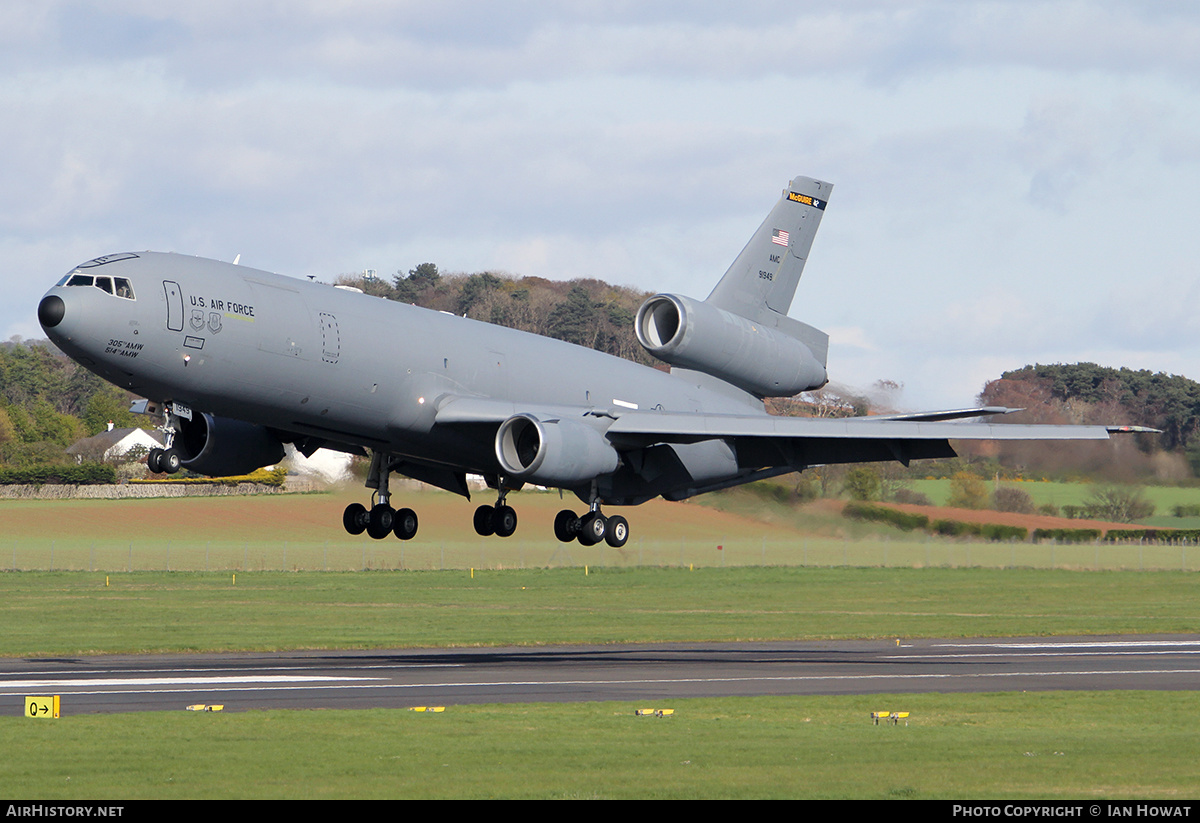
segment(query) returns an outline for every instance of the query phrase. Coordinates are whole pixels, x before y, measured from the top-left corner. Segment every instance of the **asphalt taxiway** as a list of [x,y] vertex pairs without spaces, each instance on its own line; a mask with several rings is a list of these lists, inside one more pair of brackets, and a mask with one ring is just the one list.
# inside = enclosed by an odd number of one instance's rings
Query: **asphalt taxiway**
[[715,696],[1134,689],[1200,690],[1200,636],[1156,636],[769,642],[419,650],[107,656],[0,660],[0,714],[22,715],[25,695],[61,695],[64,712],[81,713],[178,710],[192,704],[221,704],[225,711],[289,708],[354,708],[518,702],[643,701]]

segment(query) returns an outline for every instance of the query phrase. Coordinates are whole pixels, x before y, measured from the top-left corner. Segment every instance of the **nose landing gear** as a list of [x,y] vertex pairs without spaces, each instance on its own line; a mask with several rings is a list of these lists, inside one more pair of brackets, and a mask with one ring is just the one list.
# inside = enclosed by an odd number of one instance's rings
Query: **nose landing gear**
[[150,472],[155,474],[162,473],[173,474],[178,472],[181,466],[181,459],[177,451],[172,448],[156,448],[151,449],[147,457],[147,467]]

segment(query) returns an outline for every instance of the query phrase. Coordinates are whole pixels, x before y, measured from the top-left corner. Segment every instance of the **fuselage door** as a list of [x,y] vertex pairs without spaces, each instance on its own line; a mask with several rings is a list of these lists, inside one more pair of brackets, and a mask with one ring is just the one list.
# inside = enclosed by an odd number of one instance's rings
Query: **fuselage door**
[[182,331],[184,322],[184,308],[181,290],[177,282],[171,281],[163,281],[167,307],[167,328],[172,331]]
[[336,364],[340,356],[340,330],[335,316],[326,312],[320,312],[319,316],[321,324],[322,348],[322,360],[327,363]]

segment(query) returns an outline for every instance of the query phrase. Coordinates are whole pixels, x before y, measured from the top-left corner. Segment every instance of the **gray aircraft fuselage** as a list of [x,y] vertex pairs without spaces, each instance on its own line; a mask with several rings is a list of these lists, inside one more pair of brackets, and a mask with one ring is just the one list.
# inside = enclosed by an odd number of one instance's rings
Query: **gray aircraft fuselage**
[[48,292],[64,301],[63,318],[46,332],[63,351],[105,379],[144,397],[174,400],[208,412],[340,444],[382,449],[427,463],[442,464],[485,475],[499,472],[492,446],[493,433],[435,425],[434,417],[446,398],[476,397],[513,403],[515,408],[570,407],[570,414],[628,408],[743,413],[752,409],[753,397],[740,402],[667,373],[569,343],[343,289],[207,259],[174,254],[143,252],[82,270],[90,275],[126,278],[136,299],[125,299],[98,289],[58,286]]

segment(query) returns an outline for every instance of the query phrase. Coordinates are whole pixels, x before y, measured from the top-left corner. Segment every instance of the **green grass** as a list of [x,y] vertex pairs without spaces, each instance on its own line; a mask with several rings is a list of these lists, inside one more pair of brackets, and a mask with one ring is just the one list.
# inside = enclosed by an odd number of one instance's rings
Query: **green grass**
[[[1001,486],[1012,486],[1029,494],[1035,506],[1053,504],[1059,507],[1066,505],[1084,505],[1095,486],[1089,483],[1058,482],[1030,480],[1021,482],[1011,481],[1001,481]],[[1139,486],[1147,500],[1154,503],[1158,517],[1166,516],[1177,527],[1193,527],[1183,525],[1178,518],[1169,517],[1174,506],[1200,504],[1200,487],[1152,486]],[[936,506],[946,505],[951,493],[951,480],[947,479],[911,480],[907,485],[914,491],[926,494]],[[987,485],[990,493],[995,484],[990,481]]]
[[[1195,697],[1192,693],[1096,692],[698,699],[648,702],[453,706],[440,715],[399,710],[250,712],[233,714],[155,713],[66,717],[53,722],[0,717],[0,783],[6,797],[63,800],[226,798],[716,798],[1045,799],[1193,798],[1200,789],[1194,765],[1200,757],[1200,737],[1194,733]],[[910,711],[910,726],[872,725],[867,714],[881,709]],[[634,717],[635,707],[673,707],[673,718]]]
[[92,653],[549,644],[770,639],[1200,632],[1200,605],[1195,574],[1173,572],[1134,573],[967,569],[740,568],[717,569],[537,570],[350,573],[245,573],[233,574],[145,573],[110,575],[82,573],[29,572],[0,574],[5,631],[0,634],[0,656],[26,656]]

